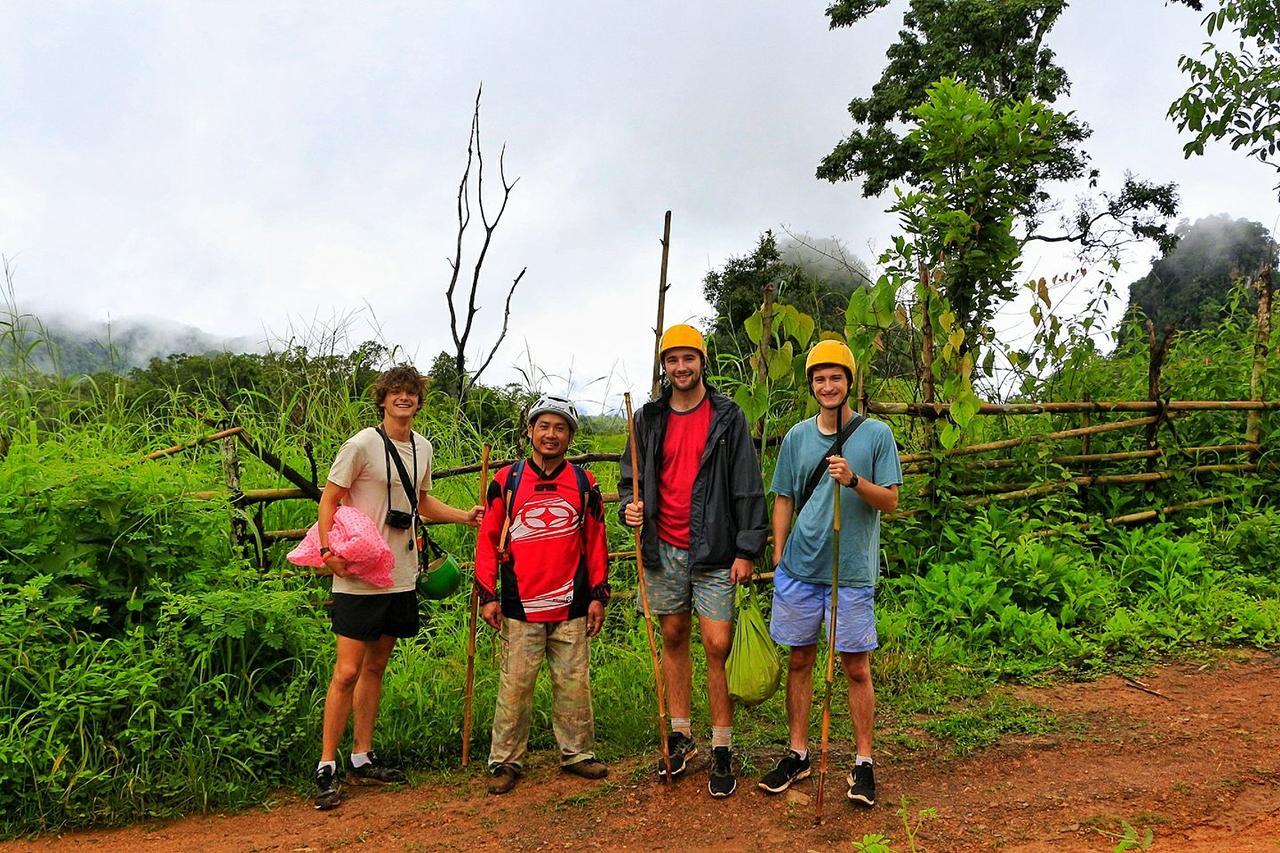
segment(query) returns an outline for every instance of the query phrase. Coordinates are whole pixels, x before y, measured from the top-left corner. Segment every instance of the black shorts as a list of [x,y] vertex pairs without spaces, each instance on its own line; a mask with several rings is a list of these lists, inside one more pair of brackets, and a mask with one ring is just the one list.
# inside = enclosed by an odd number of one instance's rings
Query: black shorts
[[331,615],[333,632],[338,635],[362,641],[374,641],[385,635],[401,638],[415,637],[419,630],[419,615],[416,589],[402,592],[364,595],[356,594],[334,593]]

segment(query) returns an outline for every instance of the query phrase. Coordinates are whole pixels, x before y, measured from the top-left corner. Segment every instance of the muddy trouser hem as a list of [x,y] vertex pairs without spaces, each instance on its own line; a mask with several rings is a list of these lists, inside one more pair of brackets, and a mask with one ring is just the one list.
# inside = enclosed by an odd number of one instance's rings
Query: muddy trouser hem
[[526,754],[537,677],[543,658],[547,659],[551,677],[553,702],[552,727],[561,755],[560,765],[567,766],[594,758],[594,728],[589,675],[590,655],[585,616],[561,622],[528,622],[503,618],[500,680],[494,717],[489,764],[490,770],[504,763],[521,768]]

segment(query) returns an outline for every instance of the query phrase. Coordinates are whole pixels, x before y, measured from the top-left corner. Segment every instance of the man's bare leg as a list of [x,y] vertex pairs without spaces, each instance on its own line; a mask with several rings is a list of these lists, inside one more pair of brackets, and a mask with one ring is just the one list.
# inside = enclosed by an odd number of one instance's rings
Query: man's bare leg
[[393,636],[383,635],[378,640],[367,643],[365,653],[353,694],[354,716],[353,739],[353,754],[367,753],[372,749],[373,736],[380,700],[385,669],[396,640]]
[[338,635],[336,639],[337,653],[333,674],[326,694],[322,730],[322,762],[335,761],[338,746],[346,729],[352,710],[354,689],[359,678],[366,650],[370,643]]

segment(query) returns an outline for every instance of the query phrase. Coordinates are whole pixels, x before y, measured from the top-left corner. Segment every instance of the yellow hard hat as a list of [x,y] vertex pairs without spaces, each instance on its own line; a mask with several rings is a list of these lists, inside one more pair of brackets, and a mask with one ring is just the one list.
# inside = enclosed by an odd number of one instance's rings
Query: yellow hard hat
[[851,384],[856,373],[856,364],[852,353],[848,346],[841,340],[821,340],[810,351],[806,360],[806,376],[811,376],[813,369],[823,365],[836,365],[846,369]]
[[659,358],[663,357],[668,350],[680,347],[686,347],[694,349],[701,353],[704,361],[708,358],[702,334],[695,328],[686,324],[675,324],[666,329],[661,339],[659,349]]

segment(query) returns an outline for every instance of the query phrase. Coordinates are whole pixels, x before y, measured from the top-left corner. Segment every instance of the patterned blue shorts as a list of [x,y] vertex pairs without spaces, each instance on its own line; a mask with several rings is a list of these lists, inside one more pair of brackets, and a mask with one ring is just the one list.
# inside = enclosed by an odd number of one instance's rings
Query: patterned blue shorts
[[[830,586],[798,580],[777,569],[774,576],[774,592],[769,634],[779,644],[794,647],[814,645],[818,642],[820,628],[824,638],[828,633],[827,617],[830,611]],[[874,613],[874,587],[839,587],[836,646],[838,652],[853,653],[869,651],[878,647]]]
[[[656,567],[645,565],[645,578],[651,612],[656,616],[696,611],[699,616],[716,621],[734,621],[735,586],[731,580],[730,567],[703,571],[690,571],[687,552],[659,540],[660,565]],[[642,608],[637,596],[637,610]]]

